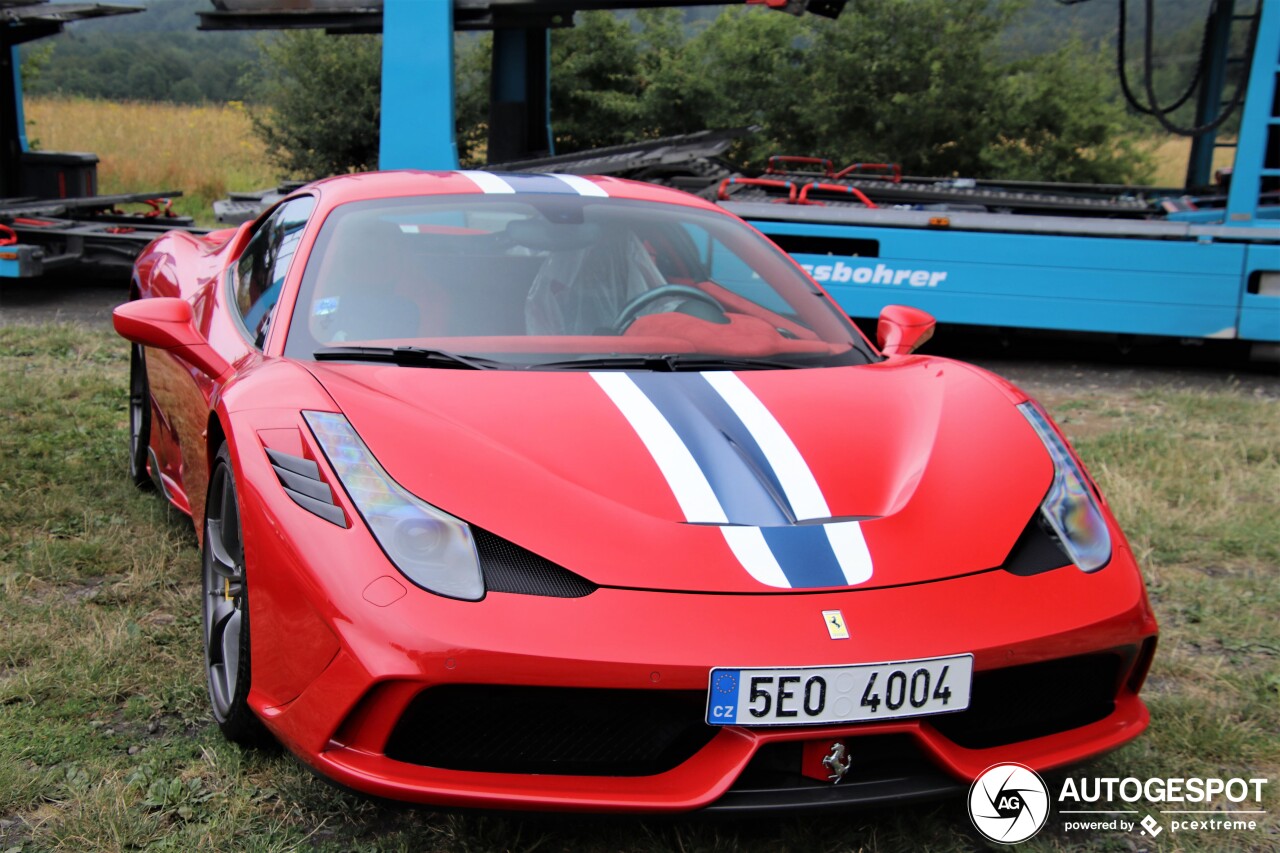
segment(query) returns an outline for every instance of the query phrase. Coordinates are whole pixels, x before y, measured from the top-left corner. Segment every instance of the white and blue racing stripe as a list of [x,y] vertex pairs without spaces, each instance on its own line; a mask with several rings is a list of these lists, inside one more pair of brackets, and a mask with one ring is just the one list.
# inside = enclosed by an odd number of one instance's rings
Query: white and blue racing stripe
[[[702,375],[742,420],[746,428],[761,446],[765,458],[770,459],[797,520],[825,519],[831,517],[830,508],[810,469],[792,440],[770,412],[735,373],[717,372]],[[824,523],[820,528],[825,535],[846,583],[851,585],[862,583],[870,578],[873,570],[870,555],[859,523],[854,521]]]
[[787,587],[791,584],[767,544],[759,528],[731,526],[716,494],[693,455],[653,403],[639,388],[628,374],[621,372],[599,372],[591,375],[632,426],[659,468],[688,522],[719,525],[729,547],[744,568],[759,582],[773,587]]
[[728,519],[715,493],[695,458],[654,404],[635,383],[630,375],[622,372],[598,372],[591,375],[626,418],[647,448],[669,485],[687,521],[692,523],[725,524]]
[[580,195],[594,197],[608,197],[607,191],[594,182],[578,175],[562,174],[549,175],[569,185]]
[[777,587],[812,588],[861,583],[871,576],[872,566],[858,521],[832,521],[826,500],[794,443],[755,395],[732,373],[631,374],[601,372],[592,375],[635,429],[666,479],[688,522],[719,525],[731,550],[751,575],[763,583]]
[[757,441],[728,403],[711,389],[703,374],[691,373],[634,373],[630,378],[658,411],[691,454],[714,492],[730,523],[763,527],[793,524],[796,518],[773,468]]
[[607,192],[594,182],[580,176],[545,173],[504,173],[500,174],[482,171],[464,170],[458,173],[473,181],[485,194],[504,194],[527,193],[557,194],[599,197],[607,197]]
[[487,172],[481,171],[461,170],[459,174],[469,179],[486,194],[513,194],[517,191],[506,181],[497,175]]
[[733,411],[756,442],[761,445],[760,455],[773,461],[773,470],[783,479],[779,482],[797,520],[829,518],[831,514],[827,503],[811,471],[793,442],[770,412],[735,373],[729,372],[702,373],[702,377]]

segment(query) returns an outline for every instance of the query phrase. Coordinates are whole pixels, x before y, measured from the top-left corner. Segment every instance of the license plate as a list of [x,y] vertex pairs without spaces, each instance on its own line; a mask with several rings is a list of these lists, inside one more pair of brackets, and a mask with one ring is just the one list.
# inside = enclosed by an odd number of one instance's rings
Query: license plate
[[711,671],[707,712],[707,724],[764,726],[809,725],[861,722],[936,714],[963,710],[969,706],[972,677],[972,654],[928,659],[846,666],[742,669],[716,668]]

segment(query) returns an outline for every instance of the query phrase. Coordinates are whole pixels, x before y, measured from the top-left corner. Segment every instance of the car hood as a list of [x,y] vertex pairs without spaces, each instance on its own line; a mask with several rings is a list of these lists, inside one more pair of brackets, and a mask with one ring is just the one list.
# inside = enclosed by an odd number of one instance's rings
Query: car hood
[[814,369],[694,373],[458,370],[321,362],[309,366],[387,471],[406,489],[441,509],[572,570],[599,585],[646,589],[755,593],[841,587],[872,588],[921,583],[1000,567],[1049,487],[1053,464],[1006,387],[976,368],[938,358],[916,357],[863,366]]

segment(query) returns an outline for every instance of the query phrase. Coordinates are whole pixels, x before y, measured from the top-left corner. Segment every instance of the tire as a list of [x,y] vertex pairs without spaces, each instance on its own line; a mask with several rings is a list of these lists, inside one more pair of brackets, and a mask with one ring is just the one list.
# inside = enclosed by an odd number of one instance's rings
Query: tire
[[210,480],[206,508],[204,545],[202,551],[202,620],[205,663],[212,714],[227,740],[246,746],[257,746],[269,741],[269,734],[247,703],[251,674],[249,608],[241,523],[234,476],[228,448],[225,444],[218,451]]
[[130,355],[129,410],[129,456],[128,471],[131,481],[140,488],[149,489],[154,485],[148,470],[149,443],[151,422],[151,403],[145,365],[144,349],[140,344],[132,344]]

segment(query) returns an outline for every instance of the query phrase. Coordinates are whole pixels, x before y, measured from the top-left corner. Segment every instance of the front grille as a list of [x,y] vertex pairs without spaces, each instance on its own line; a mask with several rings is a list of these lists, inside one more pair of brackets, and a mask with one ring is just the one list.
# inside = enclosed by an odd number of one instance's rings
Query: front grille
[[[896,734],[832,738],[824,739],[824,744],[839,741],[846,746],[850,769],[847,775],[839,781],[840,785],[862,784],[911,777],[943,777],[938,769],[923,753],[911,735]],[[803,741],[771,742],[759,748],[730,790],[739,791],[776,790],[787,788],[831,787],[832,782],[816,780],[801,773],[804,745]]]
[[[980,749],[1003,745],[1074,729],[1102,719],[1112,713],[1122,664],[1128,666],[1123,652],[1074,657],[975,673],[969,708],[962,712],[929,718],[928,723],[950,740],[965,748]],[[1133,650],[1127,650],[1128,659],[1132,660]]]
[[596,585],[551,561],[494,534],[473,525],[471,529],[487,591],[493,591],[566,598],[576,598],[585,596],[597,590]]
[[963,790],[964,786],[938,768],[923,753],[913,737],[905,734],[871,735],[824,740],[824,746],[838,740],[846,746],[850,769],[838,784],[814,779],[802,773],[804,743],[797,741],[771,743],[762,746],[724,796],[708,807],[708,811],[757,815],[768,810],[795,811],[837,811],[856,806],[884,806],[948,796]]
[[688,759],[709,742],[717,730],[704,723],[705,693],[701,691],[634,690],[528,687],[497,685],[445,685],[427,689],[412,700],[387,741],[385,754],[394,760],[444,769],[488,772],[607,776],[644,776],[666,772]]

